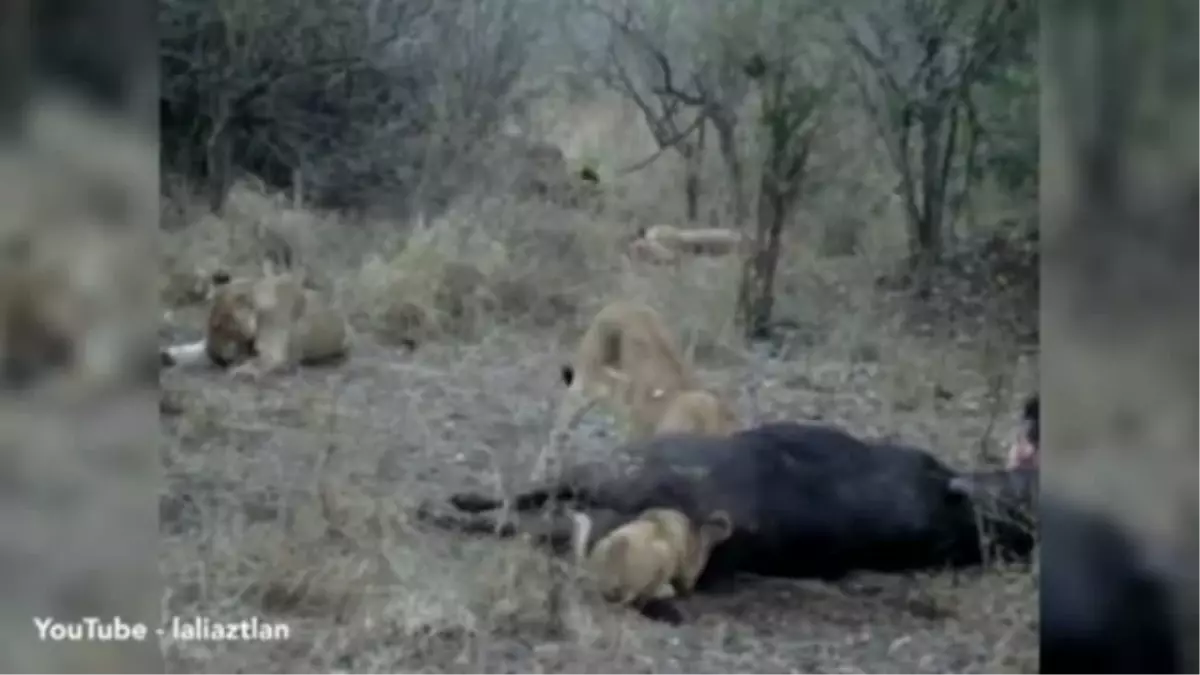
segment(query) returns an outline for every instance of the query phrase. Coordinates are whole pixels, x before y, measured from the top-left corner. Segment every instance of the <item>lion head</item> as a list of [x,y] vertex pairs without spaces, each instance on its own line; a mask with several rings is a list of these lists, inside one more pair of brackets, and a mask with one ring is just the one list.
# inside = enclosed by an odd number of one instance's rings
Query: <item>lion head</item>
[[217,272],[212,277],[213,297],[208,319],[206,348],[211,361],[221,367],[227,367],[255,356],[255,338],[257,331],[257,311],[252,284],[244,280],[232,280],[225,272]]

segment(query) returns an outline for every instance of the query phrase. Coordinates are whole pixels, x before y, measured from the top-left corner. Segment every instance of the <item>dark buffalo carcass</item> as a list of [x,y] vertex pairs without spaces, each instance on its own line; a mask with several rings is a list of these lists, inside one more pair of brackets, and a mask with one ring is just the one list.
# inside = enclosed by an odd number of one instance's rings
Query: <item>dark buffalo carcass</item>
[[[700,585],[740,572],[777,577],[836,579],[854,570],[901,571],[970,565],[983,560],[977,515],[970,498],[951,484],[958,474],[930,454],[914,447],[864,441],[836,427],[780,422],[747,429],[727,437],[669,434],[620,447],[609,463],[577,466],[562,472],[562,478],[517,494],[510,504],[517,513],[536,510],[555,500],[575,509],[605,509],[632,516],[650,507],[674,507],[699,517],[718,508],[733,515],[735,534],[715,550]],[[504,506],[503,499],[463,492],[449,500],[459,511],[477,514]]]

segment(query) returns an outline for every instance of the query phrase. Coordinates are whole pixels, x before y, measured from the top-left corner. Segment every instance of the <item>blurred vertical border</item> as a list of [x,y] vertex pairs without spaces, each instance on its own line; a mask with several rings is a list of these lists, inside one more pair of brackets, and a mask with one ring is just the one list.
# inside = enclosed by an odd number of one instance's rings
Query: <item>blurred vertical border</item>
[[[1041,217],[1043,256],[1041,303],[1043,433],[1042,490],[1114,518],[1131,532],[1145,556],[1172,571],[1179,628],[1196,672],[1198,410],[1197,313],[1198,190],[1197,85],[1197,3],[1193,0],[1054,0],[1042,3],[1042,60]],[[1043,537],[1062,536],[1045,530]]]
[[[0,138],[0,310],[3,364],[0,414],[0,672],[162,672],[164,665],[155,635],[161,619],[157,559],[157,511],[160,478],[156,372],[129,366],[145,348],[145,331],[156,314],[154,238],[158,211],[156,4],[148,0],[10,0],[0,4]],[[149,640],[61,642],[39,639],[34,618],[76,622],[86,617],[147,625]],[[14,324],[11,310],[23,291],[39,302],[54,293],[54,330],[19,341],[24,324]],[[41,365],[54,366],[57,379],[42,377]],[[73,353],[66,366],[56,359]],[[61,341],[64,350],[48,349]]]

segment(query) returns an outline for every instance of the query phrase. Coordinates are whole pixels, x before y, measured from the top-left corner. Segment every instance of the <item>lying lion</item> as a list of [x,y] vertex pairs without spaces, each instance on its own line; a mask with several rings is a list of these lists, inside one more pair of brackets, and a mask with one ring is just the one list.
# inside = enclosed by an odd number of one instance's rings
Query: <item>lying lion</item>
[[289,270],[278,272],[270,265],[265,265],[261,276],[234,278],[223,272],[214,273],[212,280],[213,287],[205,337],[200,341],[170,346],[161,352],[163,364],[169,366],[198,364],[206,361],[223,368],[232,368],[232,374],[255,376],[301,365],[319,365],[338,361],[347,356],[349,331],[345,318],[316,291],[304,286],[301,275]]
[[[692,431],[700,433],[729,433],[739,427],[736,417],[720,398],[705,389],[684,358],[661,316],[652,307],[636,301],[614,301],[599,311],[581,339],[571,362],[562,366],[561,377],[567,388],[559,404],[551,439],[552,443],[571,429],[597,404],[603,404],[621,419],[627,440],[642,438],[666,431]],[[534,472],[537,477],[543,471],[548,449],[544,449],[537,461]]]
[[631,245],[631,254],[638,258],[655,262],[673,262],[683,255],[702,256],[723,256],[737,252],[742,243],[742,233],[726,228],[680,228],[668,225],[657,225],[640,229]]
[[675,251],[656,241],[648,240],[640,235],[629,244],[628,254],[634,261],[645,262],[660,265],[664,265],[679,262],[679,257]]

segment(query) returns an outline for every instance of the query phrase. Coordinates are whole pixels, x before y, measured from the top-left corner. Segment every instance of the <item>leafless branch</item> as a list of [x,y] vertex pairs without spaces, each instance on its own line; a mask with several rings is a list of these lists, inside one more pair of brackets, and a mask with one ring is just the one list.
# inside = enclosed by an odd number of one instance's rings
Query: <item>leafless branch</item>
[[655,86],[651,86],[651,92],[658,96],[674,98],[689,106],[698,107],[705,105],[705,100],[698,95],[683,91],[676,86],[674,69],[666,52],[657,46],[645,32],[634,25],[634,14],[631,8],[626,7],[625,17],[620,17],[608,9],[591,3],[587,9],[606,19],[612,28],[618,32],[656,65],[661,82]]
[[616,175],[624,175],[638,171],[648,166],[659,158],[663,153],[677,145],[688,137],[706,121],[705,117],[701,115],[697,115],[691,124],[673,137],[660,142],[660,146],[658,150],[648,157],[616,171]]

